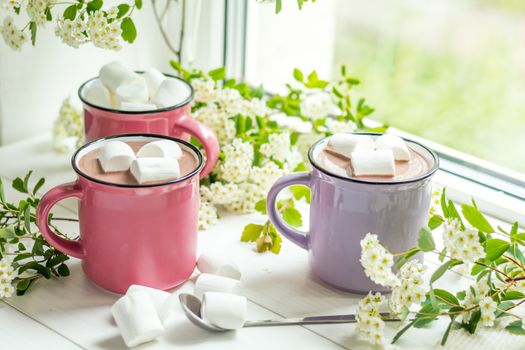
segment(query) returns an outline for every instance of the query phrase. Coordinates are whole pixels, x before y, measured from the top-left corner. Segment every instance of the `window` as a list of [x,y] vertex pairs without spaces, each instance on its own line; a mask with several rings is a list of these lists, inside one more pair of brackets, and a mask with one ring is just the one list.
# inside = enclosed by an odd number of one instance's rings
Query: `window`
[[344,63],[353,74],[362,80],[360,91],[376,109],[374,117],[394,127],[490,162],[483,165],[486,170],[491,162],[525,175],[525,44],[520,38],[525,38],[525,6],[522,1],[506,0],[429,0],[424,2],[412,0],[324,0],[305,4],[301,12],[293,3],[284,3],[283,11],[276,17],[272,4],[256,4],[250,1],[248,5],[245,73],[248,81],[262,83],[270,90],[278,89],[284,77],[290,77],[294,66],[307,71],[316,69],[321,77],[328,77],[338,74],[340,65]]

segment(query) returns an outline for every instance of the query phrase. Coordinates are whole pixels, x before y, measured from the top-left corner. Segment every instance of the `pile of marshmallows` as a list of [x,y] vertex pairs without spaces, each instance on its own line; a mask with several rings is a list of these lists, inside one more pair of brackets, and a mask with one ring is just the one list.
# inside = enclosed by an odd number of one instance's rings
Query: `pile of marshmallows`
[[[246,317],[247,302],[245,297],[238,295],[241,290],[240,278],[241,274],[239,269],[235,263],[226,257],[220,256],[214,256],[202,254],[197,261],[197,268],[201,272],[195,283],[194,295],[202,300],[201,315],[207,322],[225,329],[237,329],[242,328]],[[163,333],[165,324],[178,301],[178,297],[168,292],[138,285],[131,285],[124,296],[119,299],[113,306],[111,310],[115,321],[120,330],[124,341],[129,348],[155,339]]]
[[151,68],[140,74],[133,72],[130,68],[119,62],[115,61],[107,64],[102,67],[99,72],[99,78],[86,86],[83,97],[90,103],[105,108],[110,108],[125,111],[148,111],[172,106],[184,100],[189,94],[186,88],[182,89],[183,85],[176,79],[167,77],[155,68]]
[[179,178],[180,174],[179,160],[182,156],[182,151],[180,147],[175,141],[169,140],[159,140],[150,142],[142,146],[138,151],[136,155],[132,148],[127,143],[120,141],[110,141],[105,143],[101,148],[98,158],[101,167],[104,173],[130,171],[133,176],[139,184],[148,182]]
[[337,133],[330,137],[327,144],[327,150],[351,161],[351,169],[345,169],[348,171],[343,174],[340,168],[333,165],[332,169],[326,169],[335,172],[341,175],[346,176],[350,171],[353,176],[395,176],[395,161],[410,161],[410,153],[406,142],[400,137],[389,134],[385,134],[378,137],[374,141],[369,135],[363,135],[344,133]]

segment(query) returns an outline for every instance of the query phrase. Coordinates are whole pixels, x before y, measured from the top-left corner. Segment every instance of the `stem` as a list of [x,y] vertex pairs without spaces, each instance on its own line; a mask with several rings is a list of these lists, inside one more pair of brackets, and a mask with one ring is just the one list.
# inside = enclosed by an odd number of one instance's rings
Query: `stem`
[[[181,54],[180,47],[178,51],[175,47],[174,47],[169,39],[167,34],[163,27],[162,22],[163,18],[160,16],[156,6],[157,0],[152,0],[152,4],[154,15],[156,19],[159,30],[168,48],[172,53],[176,55],[179,61],[181,60]],[[166,0],[167,2],[172,1],[170,0]],[[182,17],[184,18],[184,14]]]

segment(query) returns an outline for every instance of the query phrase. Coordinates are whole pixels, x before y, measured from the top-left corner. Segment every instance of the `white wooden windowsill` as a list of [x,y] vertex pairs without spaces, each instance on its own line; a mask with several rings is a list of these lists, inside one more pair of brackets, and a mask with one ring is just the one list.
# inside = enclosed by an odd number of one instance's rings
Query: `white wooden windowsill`
[[[58,280],[39,280],[25,296],[11,298],[0,302],[0,348],[39,349],[125,349],[124,344],[111,318],[110,307],[119,296],[101,289],[87,280],[82,271],[78,260],[73,259],[69,261],[72,276]],[[255,319],[349,313],[354,312],[360,296],[340,291],[321,282],[309,272],[307,253],[284,239],[281,254],[257,254],[252,247],[239,241],[242,228],[249,222],[262,222],[263,218],[257,214],[239,216],[225,215],[216,226],[199,234],[199,252],[226,252],[237,260],[243,275],[244,292],[249,300],[248,318]],[[303,327],[297,326],[247,329],[221,334],[212,334],[197,328],[186,319],[179,309],[168,322],[166,332],[156,341],[143,345],[141,349],[294,349],[369,349],[368,345],[354,335],[354,324],[324,325]],[[70,156],[52,152],[50,136],[42,136],[0,148],[0,176],[4,179],[6,195],[10,200],[20,196],[9,187],[9,182],[18,176],[22,176],[29,170],[33,170],[35,182],[41,175],[47,178],[41,194],[57,184],[76,179],[70,164]],[[475,337],[466,335],[463,331],[452,332],[446,347],[452,349],[466,348],[489,349],[494,348],[525,349],[525,337],[509,335],[501,336],[502,330],[483,330]],[[430,328],[409,330],[397,344],[401,349],[443,348],[438,345],[448,321],[435,322]],[[469,279],[459,274],[449,273],[441,282],[441,287],[462,288],[469,284]],[[66,200],[57,205],[54,211],[57,215],[75,217],[76,203],[72,200]],[[64,223],[61,228],[67,232],[79,232],[74,223]],[[191,291],[193,282],[189,281],[173,292]],[[432,269],[438,262],[434,256],[428,256],[426,262]],[[396,331],[390,323],[386,332],[391,337]]]

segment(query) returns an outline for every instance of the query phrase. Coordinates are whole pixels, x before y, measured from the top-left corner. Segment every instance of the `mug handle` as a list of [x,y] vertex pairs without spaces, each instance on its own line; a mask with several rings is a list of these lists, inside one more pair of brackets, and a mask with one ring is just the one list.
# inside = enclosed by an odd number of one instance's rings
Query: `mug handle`
[[291,241],[303,249],[308,249],[308,231],[306,234],[287,225],[281,218],[276,206],[276,202],[279,192],[289,186],[298,184],[310,187],[310,183],[311,177],[309,172],[301,172],[299,173],[294,173],[286,175],[278,179],[271,188],[267,196],[267,212],[270,220],[277,229],[282,234]]
[[37,209],[36,218],[37,226],[44,237],[53,247],[66,254],[77,258],[82,259],[85,257],[85,251],[80,241],[66,239],[55,234],[48,225],[48,218],[51,208],[59,201],[66,198],[73,197],[81,199],[82,197],[82,190],[77,182],[71,182],[65,184],[59,185],[47,192],[42,198]]
[[200,175],[200,179],[204,177],[214,168],[219,156],[219,144],[216,136],[213,131],[203,124],[186,115],[184,115],[175,122],[175,126],[181,129],[185,132],[196,137],[203,146],[206,156],[206,163]]

